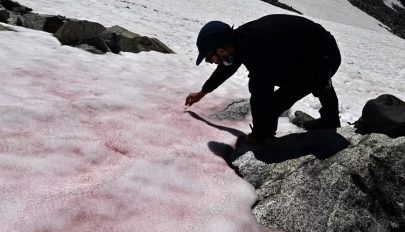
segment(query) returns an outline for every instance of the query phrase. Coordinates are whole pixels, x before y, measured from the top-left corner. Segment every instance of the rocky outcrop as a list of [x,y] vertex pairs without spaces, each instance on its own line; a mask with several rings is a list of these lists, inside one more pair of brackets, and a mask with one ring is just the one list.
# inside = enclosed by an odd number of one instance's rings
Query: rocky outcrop
[[23,26],[30,29],[39,30],[51,33],[55,33],[64,23],[68,21],[69,20],[62,16],[47,15],[43,15],[35,13],[31,13],[24,14],[23,21]]
[[244,144],[237,146],[232,164],[237,172],[255,187],[258,195],[258,200],[252,210],[258,221],[269,228],[276,228],[288,231],[405,231],[405,137],[394,139],[382,134],[359,135],[355,133],[353,128],[348,127],[333,131],[317,131],[284,136],[261,146],[248,146]]
[[119,39],[116,35],[115,40],[117,41],[107,41],[103,38],[106,32],[106,28],[102,25],[98,23],[84,20],[72,20],[64,23],[57,31],[54,35],[61,43],[61,44],[66,45],[83,47],[84,46],[79,46],[84,44],[89,46],[89,49],[86,48],[87,51],[91,51],[91,49],[95,49],[97,54],[109,52],[119,53],[120,49],[116,47]]
[[129,31],[121,27],[116,25],[108,28],[108,34],[115,34],[120,37],[119,44],[121,51],[127,52],[138,53],[144,51],[155,51],[163,53],[173,53],[173,51],[160,41],[157,39],[139,35],[135,33]]
[[[248,99],[240,99],[242,100],[232,102],[224,109],[219,112],[212,115],[210,116],[213,118],[220,120],[243,120],[247,118],[251,113],[250,104],[250,100]],[[290,109],[282,113],[281,117],[289,117],[290,113]]]
[[121,51],[137,53],[145,51],[155,51],[165,53],[173,53],[173,51],[157,39],[139,35],[131,32],[119,26],[107,28],[96,22],[92,22],[84,20],[69,19],[63,16],[47,15],[33,13],[32,9],[9,0],[0,0],[0,22],[7,23],[12,25],[21,26],[32,29],[53,33],[56,38],[60,41],[62,45],[66,45],[76,47],[95,54],[104,54],[107,52],[118,53]]
[[230,104],[223,110],[211,116],[212,117],[221,120],[242,120],[246,118],[250,113],[250,103],[248,99],[243,99],[245,100],[236,101]]

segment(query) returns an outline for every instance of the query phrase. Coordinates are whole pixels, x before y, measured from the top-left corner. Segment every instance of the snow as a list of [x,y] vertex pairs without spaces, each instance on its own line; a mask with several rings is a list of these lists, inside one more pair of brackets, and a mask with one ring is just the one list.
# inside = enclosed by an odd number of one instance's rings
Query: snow
[[343,24],[376,31],[384,33],[389,33],[388,31],[382,23],[359,9],[355,7],[347,0],[298,0],[280,0],[279,2],[285,3],[290,6],[304,14],[304,15],[326,20]]
[[399,7],[405,8],[399,0],[384,0],[385,5],[389,6],[390,8],[394,9],[393,5],[394,6],[395,5]]
[[165,55],[154,52],[148,53],[98,56],[68,46],[60,46],[59,42],[48,34],[15,27],[18,32],[0,32],[0,48],[3,52],[1,57],[0,118],[2,125],[0,132],[1,195],[0,208],[1,227],[3,231],[95,231],[99,230],[128,231],[161,231],[164,227],[170,231],[199,231],[217,226],[222,218],[227,218],[223,231],[236,231],[243,228],[253,231],[263,231],[251,214],[250,207],[255,198],[253,188],[236,176],[223,160],[212,153],[207,145],[210,140],[231,143],[235,140],[224,132],[218,131],[184,113],[182,107],[185,90],[195,86],[193,75],[188,74],[185,67],[187,59],[179,55]]
[[[16,32],[0,31],[0,124],[0,231],[268,231],[257,223],[250,210],[256,198],[254,188],[237,176],[218,153],[237,142],[230,129],[248,133],[250,118],[244,121],[217,121],[210,117],[233,101],[248,97],[246,71],[242,70],[216,90],[188,109],[211,123],[230,128],[220,130],[184,112],[183,104],[188,93],[199,90],[214,67],[206,64],[195,67],[197,52],[195,40],[202,25],[209,20],[222,20],[236,26],[270,13],[289,13],[262,2],[247,0],[200,1],[180,0],[175,1],[139,0],[113,1],[19,0],[39,13],[57,14],[100,22],[106,26],[119,25],[139,34],[157,37],[174,50],[177,54],[161,54],[156,52],[95,55],[72,47],[62,46],[51,34],[15,27]],[[405,41],[383,31],[366,29],[313,18],[335,35],[342,52],[343,63],[333,80],[340,102],[341,119],[344,125],[357,119],[366,101],[383,93],[390,93],[405,100]],[[308,96],[293,107],[292,112],[300,108],[315,117],[320,106],[315,98]],[[278,136],[299,131],[285,116],[280,119]]]

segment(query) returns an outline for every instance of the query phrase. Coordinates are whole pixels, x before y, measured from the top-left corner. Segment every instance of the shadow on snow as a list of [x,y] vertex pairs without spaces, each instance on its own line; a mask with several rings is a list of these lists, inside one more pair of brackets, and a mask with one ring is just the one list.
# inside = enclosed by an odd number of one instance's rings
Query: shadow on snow
[[201,117],[197,114],[191,111],[187,111],[192,117],[220,130],[228,132],[238,138],[234,147],[224,143],[213,141],[208,142],[208,146],[211,151],[218,156],[222,157],[226,161],[231,168],[232,166],[232,161],[251,150],[256,158],[266,163],[277,163],[311,154],[322,160],[334,155],[340,151],[348,147],[350,143],[342,136],[336,132],[336,129],[330,130],[325,130],[311,131],[303,133],[295,133],[284,136],[268,141],[264,144],[260,145],[252,145],[246,143],[246,134],[236,129],[223,126],[212,123]]

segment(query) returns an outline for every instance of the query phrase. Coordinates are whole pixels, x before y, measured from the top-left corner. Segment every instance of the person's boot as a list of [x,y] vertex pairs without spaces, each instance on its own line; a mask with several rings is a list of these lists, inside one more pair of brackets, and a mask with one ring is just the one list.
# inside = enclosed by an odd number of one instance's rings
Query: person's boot
[[254,130],[252,126],[250,125],[252,132],[247,135],[246,140],[247,143],[250,144],[254,145],[265,144],[266,142],[275,138],[275,133],[270,133],[259,132],[258,130]]
[[305,129],[309,131],[316,130],[329,129],[333,129],[341,127],[340,123],[339,118],[332,119],[330,118],[322,118],[321,116],[321,118],[310,120],[303,123],[304,130]]

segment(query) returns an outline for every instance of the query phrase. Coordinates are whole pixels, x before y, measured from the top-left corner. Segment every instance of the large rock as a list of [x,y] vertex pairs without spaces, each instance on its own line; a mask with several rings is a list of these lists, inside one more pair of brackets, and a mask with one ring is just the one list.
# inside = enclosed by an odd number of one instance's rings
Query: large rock
[[137,53],[144,51],[155,51],[165,53],[173,53],[173,51],[157,39],[139,35],[131,32],[119,26],[115,26],[108,29],[96,22],[92,22],[84,20],[80,20],[68,19],[62,16],[46,15],[31,13],[32,9],[21,5],[16,2],[8,0],[0,0],[0,22],[18,26],[23,26],[27,28],[53,33],[56,38],[64,45],[72,46],[97,54],[103,54],[107,52],[112,52],[117,54],[121,51]]
[[73,20],[64,23],[63,25],[54,35],[63,45],[78,46],[82,44],[86,44],[94,47],[98,50],[102,51],[104,53],[109,52],[110,50],[107,45],[103,39],[104,32],[106,31],[106,28],[102,25],[98,23],[84,20]]
[[250,113],[250,103],[248,99],[244,99],[244,100],[237,101],[230,104],[222,111],[219,112],[211,116],[213,117],[220,120],[244,120]]
[[59,29],[59,28],[63,26],[64,23],[68,21],[64,16],[57,15],[57,16],[50,15],[45,18],[45,21],[43,27],[43,31],[45,31],[51,33],[56,33]]
[[106,29],[104,26],[98,23],[84,20],[73,20],[65,23],[54,35],[63,45],[77,45],[84,41],[93,39],[99,37]]
[[163,53],[173,53],[173,51],[164,44],[157,39],[139,35],[135,33],[129,31],[117,25],[112,27],[108,28],[109,31],[115,33],[120,36],[119,45],[122,51],[127,52],[138,53],[144,51],[155,51]]
[[[210,116],[212,117],[221,120],[243,120],[245,119],[251,114],[250,101],[249,99],[244,99],[237,101],[233,102],[230,104],[223,110],[213,115]],[[290,111],[290,109],[282,113],[280,117],[289,117]]]
[[54,33],[67,21],[64,17],[60,16],[47,15],[43,15],[35,13],[28,13],[23,15],[24,20],[23,25],[24,27],[32,29],[37,30],[45,31],[50,33]]
[[23,26],[24,24],[24,19],[25,21],[24,17],[18,14],[12,13],[14,12],[9,12],[8,24],[18,26]]
[[23,25],[24,27],[36,30],[43,30],[43,26],[46,18],[42,15],[35,13],[28,13],[24,15],[24,20]]
[[[354,129],[347,127],[338,130],[337,136],[321,134],[312,138],[312,145],[309,140],[301,145],[296,145],[302,138],[297,138],[284,144],[275,142],[267,147],[267,151],[252,148],[234,161],[233,165],[240,175],[256,187],[259,198],[252,210],[258,221],[271,228],[277,228],[288,231],[405,231],[405,137],[393,139],[381,134],[361,135],[354,133]],[[335,143],[342,144],[338,149],[328,151],[327,147]],[[344,145],[343,139],[350,142],[350,146]],[[324,145],[307,149],[319,143]],[[295,145],[299,149],[292,149]],[[330,140],[328,145],[325,140]]]

